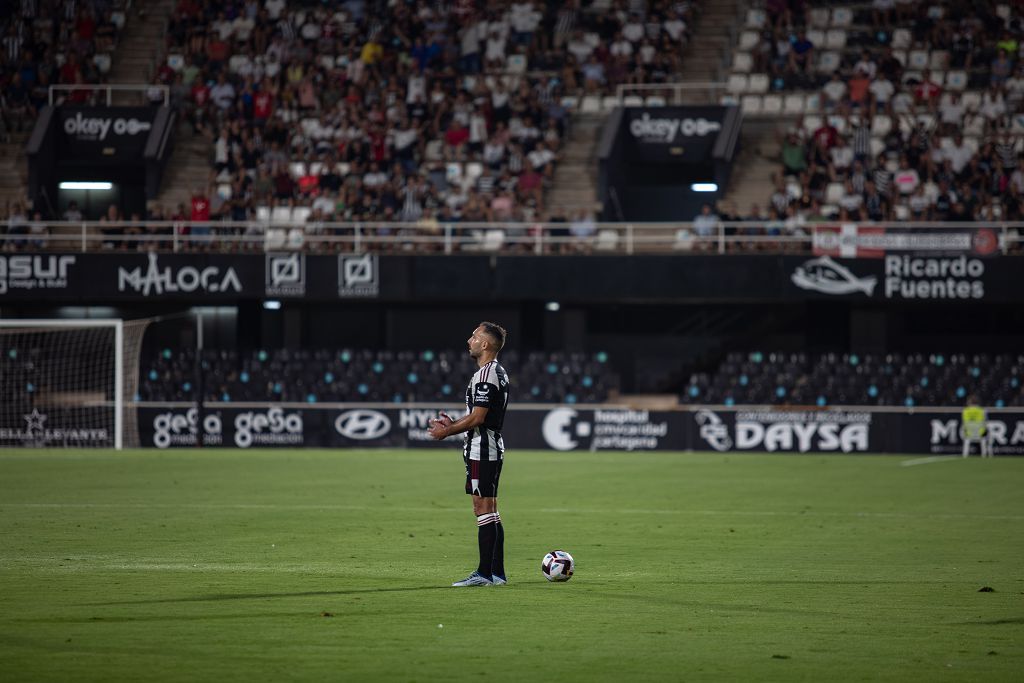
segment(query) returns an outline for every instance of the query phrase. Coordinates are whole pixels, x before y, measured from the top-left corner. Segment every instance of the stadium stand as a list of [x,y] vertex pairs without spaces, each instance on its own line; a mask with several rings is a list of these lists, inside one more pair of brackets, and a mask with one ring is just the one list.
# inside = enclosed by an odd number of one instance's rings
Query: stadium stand
[[[466,378],[472,376],[476,366],[465,352],[446,351],[322,350],[255,350],[248,352],[228,349],[203,351],[202,358],[203,373],[206,378],[204,392],[207,400],[226,402],[250,401],[321,402],[357,401],[402,403],[418,401],[463,402]],[[601,403],[607,399],[609,392],[618,389],[619,379],[609,366],[606,353],[531,352],[524,355],[510,349],[502,354],[503,362],[518,369],[511,379],[517,402]],[[141,363],[139,398],[144,401],[171,401],[192,400],[195,396],[195,351],[163,349]]]
[[785,224],[790,230],[807,220],[825,219],[847,221],[1020,220],[1024,177],[1020,161],[1024,123],[1024,70],[1019,63],[1020,7],[1012,4],[935,2],[873,3],[840,2],[794,10],[791,3],[769,3],[748,13],[732,63],[728,97],[739,102],[748,116],[788,114],[795,121],[781,146],[782,167],[777,174],[777,184],[784,189],[771,195],[765,218]]
[[858,405],[903,407],[961,405],[968,396],[976,395],[987,405],[1002,407],[1024,405],[1024,390],[1020,384],[1024,369],[1024,356],[1015,354],[911,353],[860,354],[852,353],[790,353],[753,351],[748,353],[732,352],[711,373],[698,373],[691,376],[683,392],[682,402],[695,404],[706,403],[730,405]]
[[[587,7],[561,3],[497,2],[477,11],[472,3],[458,3],[446,9],[423,3],[418,5],[352,2],[329,8],[317,3],[256,2],[222,12],[183,0],[170,20],[167,58],[154,79],[168,86],[197,133],[208,138],[212,151],[210,179],[198,179],[193,202],[210,208],[201,217],[280,222],[423,220],[425,233],[436,232],[435,221],[537,220],[552,214],[544,202],[573,109],[601,111],[620,102],[612,94],[617,84],[672,81],[697,8],[696,3],[593,3]],[[169,218],[171,209],[156,206],[152,219]]]
[[[125,3],[120,1],[83,2],[72,0],[27,0],[3,3],[0,12],[0,220],[20,217],[33,218],[32,207],[26,205],[24,185],[27,174],[27,163],[24,148],[38,112],[49,102],[49,86],[54,85],[70,86],[106,83],[111,67],[113,55],[126,19]],[[60,93],[60,99],[75,103],[87,103],[99,96],[97,92],[85,87]],[[40,218],[53,218],[42,214]]]

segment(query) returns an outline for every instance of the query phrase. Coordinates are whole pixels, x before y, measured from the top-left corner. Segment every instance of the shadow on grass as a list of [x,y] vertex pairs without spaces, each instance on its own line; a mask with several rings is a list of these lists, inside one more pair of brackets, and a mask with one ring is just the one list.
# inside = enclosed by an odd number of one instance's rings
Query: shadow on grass
[[1019,625],[1024,624],[1024,617],[1019,617],[1017,618],[1009,618],[989,620],[981,620],[973,621],[957,622],[956,625],[976,625],[987,626],[1010,625]]
[[240,600],[327,596],[336,596],[398,592],[428,591],[433,590],[451,590],[451,586],[443,586],[431,585],[425,586],[367,588],[340,590],[269,593],[217,594],[202,596],[193,596],[127,601],[119,601],[96,603],[82,603],[83,606],[103,606],[138,605],[189,602],[211,602]]
[[[312,610],[299,612],[272,612],[217,614],[159,614],[120,616],[60,617],[23,619],[17,620],[23,622],[65,624],[116,624],[138,622],[155,622],[198,621],[245,619],[319,618],[326,618]],[[340,611],[331,615],[345,616]]]

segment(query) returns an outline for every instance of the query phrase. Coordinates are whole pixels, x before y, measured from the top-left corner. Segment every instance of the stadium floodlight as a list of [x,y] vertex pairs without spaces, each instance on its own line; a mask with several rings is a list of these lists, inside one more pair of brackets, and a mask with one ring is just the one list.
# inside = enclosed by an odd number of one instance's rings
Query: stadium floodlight
[[280,300],[265,300],[263,303],[263,308],[266,310],[280,310],[282,305]]
[[5,398],[0,404],[0,446],[71,447],[112,447],[117,449],[138,444],[135,397],[138,389],[138,369],[142,338],[150,320],[124,322],[118,319],[1,319],[0,327],[0,384]]
[[113,186],[111,182],[97,182],[75,181],[62,181],[59,185],[59,189],[70,190],[110,190]]
[[700,182],[696,183],[691,183],[691,191],[696,192],[717,192],[719,188],[716,183],[706,182]]
[[551,301],[546,303],[545,307],[547,311],[556,312],[560,310],[560,303],[556,301]]

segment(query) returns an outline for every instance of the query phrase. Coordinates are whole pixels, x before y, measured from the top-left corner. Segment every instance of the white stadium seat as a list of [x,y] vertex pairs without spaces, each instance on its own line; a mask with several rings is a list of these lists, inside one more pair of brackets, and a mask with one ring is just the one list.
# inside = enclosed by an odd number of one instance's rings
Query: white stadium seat
[[878,114],[872,119],[871,135],[877,137],[884,137],[892,130],[892,119],[887,115]]
[[761,39],[758,31],[746,30],[740,34],[738,48],[740,51],[749,52],[759,45]]
[[753,60],[751,55],[746,52],[737,52],[733,58],[732,69],[734,72],[745,73],[749,73],[753,66]]
[[804,95],[797,93],[790,93],[785,96],[783,107],[784,112],[788,114],[803,114],[805,107],[805,102]]
[[639,107],[644,106],[644,101],[643,97],[636,95],[628,95],[623,98],[623,105],[627,107]]
[[846,28],[852,25],[854,17],[852,9],[849,7],[838,7],[832,10],[831,19],[831,26],[838,28]]
[[950,90],[958,91],[962,91],[966,89],[968,82],[967,74],[963,71],[949,71],[946,76],[945,87]]
[[783,107],[783,99],[781,95],[768,94],[764,96],[762,104],[762,112],[767,115],[777,115],[782,113]]
[[928,68],[934,71],[943,71],[948,69],[950,61],[950,53],[945,50],[934,50],[930,52]]
[[829,50],[841,50],[846,47],[847,39],[847,32],[843,29],[831,29],[826,33],[825,48]]
[[645,98],[644,103],[649,107],[658,107],[666,105],[666,101],[664,97],[659,95],[652,95]]
[[808,25],[817,29],[824,29],[829,26],[830,14],[829,10],[826,8],[818,7],[810,8],[808,19]]
[[880,154],[885,150],[885,145],[882,139],[873,136],[870,140],[870,151],[872,157],[876,157]]
[[891,45],[895,49],[899,49],[904,50],[910,48],[911,44],[911,32],[907,29],[901,29],[903,28],[894,30]]
[[743,74],[731,74],[727,82],[726,87],[727,92],[736,95],[740,95],[747,91],[748,85],[748,76]]
[[822,126],[823,120],[820,116],[805,116],[803,120],[803,128],[808,136],[814,133],[814,131]]
[[746,17],[746,26],[750,28],[760,29],[766,25],[767,21],[766,12],[762,9],[748,9]]
[[974,91],[963,92],[961,99],[962,103],[968,111],[977,111],[981,104],[981,93]]
[[749,78],[748,87],[748,92],[756,94],[762,94],[767,92],[769,87],[770,82],[767,74],[751,74]]
[[284,247],[286,240],[286,231],[278,228],[268,228],[265,233],[265,249],[269,251],[282,249]]
[[923,70],[929,67],[929,54],[927,50],[911,50],[908,54],[908,62],[906,66],[908,69],[917,70]]
[[279,224],[288,224],[291,220],[291,207],[287,206],[277,206],[272,208],[270,219],[272,223]]
[[837,204],[845,195],[845,189],[842,183],[835,182],[827,184],[825,198],[826,203]]
[[600,113],[601,109],[600,104],[600,99],[596,96],[586,96],[582,98],[580,105],[580,111],[584,114],[595,114]]
[[804,110],[808,113],[816,113],[820,112],[821,104],[821,98],[819,93],[812,93],[807,95]]
[[839,69],[841,62],[841,56],[838,52],[832,51],[824,51],[819,56],[817,69],[821,73],[830,74]]
[[741,107],[744,115],[751,115],[753,116],[760,115],[762,107],[762,98],[758,95],[743,95],[741,102]]
[[595,248],[600,251],[613,251],[618,248],[619,240],[619,235],[616,230],[609,228],[604,228],[598,232]]
[[603,96],[601,103],[602,111],[606,112],[610,112],[622,105],[621,104],[621,100],[615,95]]
[[299,250],[303,247],[305,239],[305,234],[303,229],[299,228],[291,228],[287,234],[287,249]]
[[826,34],[824,30],[814,29],[810,29],[806,31],[806,37],[814,46],[817,50],[823,48],[826,40]]
[[312,213],[311,207],[301,206],[294,208],[291,215],[291,219],[293,223],[304,224]]

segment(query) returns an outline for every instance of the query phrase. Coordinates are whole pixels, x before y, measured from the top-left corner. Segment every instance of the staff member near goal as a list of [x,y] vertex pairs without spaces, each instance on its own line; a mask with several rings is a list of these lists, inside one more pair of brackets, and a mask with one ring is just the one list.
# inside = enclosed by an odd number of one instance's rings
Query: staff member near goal
[[477,362],[479,369],[470,380],[466,392],[467,414],[456,421],[444,414],[432,421],[428,432],[436,441],[465,432],[464,459],[466,470],[465,492],[472,496],[474,514],[477,518],[479,552],[480,556],[478,568],[464,580],[453,583],[454,587],[498,585],[506,584],[503,551],[504,532],[497,506],[497,492],[503,462],[504,448],[501,431],[509,397],[509,383],[507,374],[496,358],[506,341],[506,330],[495,323],[481,322],[467,341],[470,355]]

